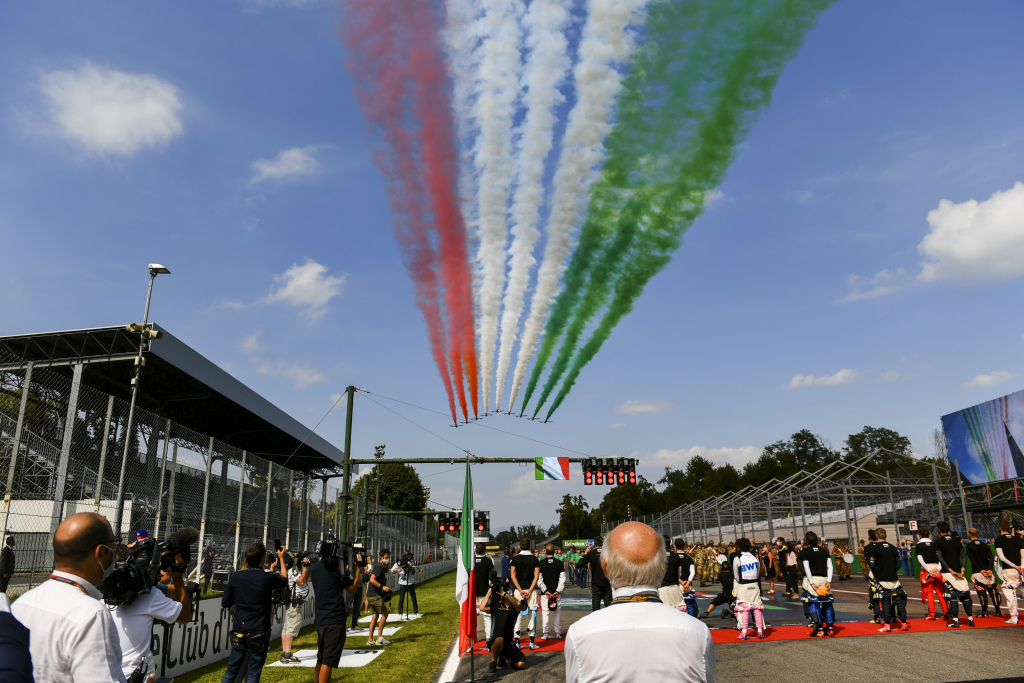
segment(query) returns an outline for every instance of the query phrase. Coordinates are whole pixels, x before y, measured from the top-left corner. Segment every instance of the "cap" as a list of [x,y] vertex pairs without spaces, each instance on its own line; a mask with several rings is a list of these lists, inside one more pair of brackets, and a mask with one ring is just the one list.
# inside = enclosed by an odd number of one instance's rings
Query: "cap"
[[138,530],[136,535],[138,540],[143,540],[148,539],[149,535],[147,529]]

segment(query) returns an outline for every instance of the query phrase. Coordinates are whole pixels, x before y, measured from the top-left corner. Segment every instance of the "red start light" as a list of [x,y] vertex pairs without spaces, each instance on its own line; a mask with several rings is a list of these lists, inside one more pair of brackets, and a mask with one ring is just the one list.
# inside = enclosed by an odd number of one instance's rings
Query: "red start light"
[[618,472],[617,476],[619,485],[620,484],[624,484],[626,481],[626,476],[624,472]]
[[592,473],[588,472],[586,473],[585,474],[585,485],[592,485],[593,483],[593,477]]
[[629,483],[632,484],[636,484],[636,476],[635,472],[630,472],[629,475]]
[[484,526],[483,524],[479,524],[477,528],[478,528],[479,531],[483,531],[484,530]]
[[603,473],[599,471],[596,475],[596,482],[598,485],[602,485],[604,483],[603,478]]

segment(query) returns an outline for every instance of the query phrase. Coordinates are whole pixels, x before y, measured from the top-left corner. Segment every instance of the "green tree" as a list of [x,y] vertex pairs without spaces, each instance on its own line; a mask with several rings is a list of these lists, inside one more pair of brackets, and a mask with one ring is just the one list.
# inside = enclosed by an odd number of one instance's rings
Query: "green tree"
[[556,511],[559,516],[558,533],[562,539],[570,539],[591,538],[598,528],[590,511],[588,503],[582,495],[565,494],[560,505]]
[[498,532],[495,537],[496,544],[503,548],[510,548],[518,545],[519,539],[513,526],[512,528]]
[[895,454],[910,457],[912,453],[910,439],[890,429],[865,426],[860,432],[849,436],[843,449],[844,455],[847,459],[854,459],[866,455],[879,448],[883,448]]
[[369,501],[376,501],[378,474],[379,480],[380,504],[388,509],[403,511],[419,511],[427,508],[427,493],[414,467],[401,463],[381,462],[374,466],[369,475],[361,477],[352,488],[352,495],[361,498],[364,486],[369,486]]

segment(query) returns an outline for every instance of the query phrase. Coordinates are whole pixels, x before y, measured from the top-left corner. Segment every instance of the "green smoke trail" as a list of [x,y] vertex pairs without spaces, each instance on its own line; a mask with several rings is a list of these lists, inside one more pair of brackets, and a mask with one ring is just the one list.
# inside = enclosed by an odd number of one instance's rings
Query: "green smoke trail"
[[[568,334],[559,357],[573,360],[570,369],[547,415],[554,413],[571,389],[583,367],[594,357],[620,320],[629,313],[648,281],[665,267],[681,243],[684,232],[703,212],[705,199],[722,180],[735,154],[735,147],[744,138],[759,114],[770,102],[771,94],[786,62],[795,54],[805,35],[832,0],[785,0],[767,3],[740,3],[745,7],[733,7],[724,24],[714,28],[713,57],[696,66],[703,75],[697,83],[701,96],[688,98],[685,91],[695,86],[692,77],[678,78],[696,65],[681,64],[671,48],[682,32],[679,20],[688,18],[666,3],[653,6],[648,24],[650,49],[642,50],[635,67],[646,71],[646,102],[658,107],[645,155],[660,160],[650,169],[643,169],[638,177],[650,190],[635,195],[648,201],[638,210],[641,225],[630,249],[621,252],[623,261],[614,283],[614,292],[601,320],[584,346],[578,350]],[[570,328],[582,331],[599,307],[579,306]],[[674,98],[696,104],[680,112],[664,106]],[[689,119],[685,138],[670,127],[681,118]]]

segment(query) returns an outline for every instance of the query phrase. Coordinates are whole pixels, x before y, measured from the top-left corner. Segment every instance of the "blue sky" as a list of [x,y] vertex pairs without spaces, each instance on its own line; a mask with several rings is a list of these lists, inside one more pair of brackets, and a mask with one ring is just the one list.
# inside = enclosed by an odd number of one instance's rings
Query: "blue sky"
[[[1020,86],[1022,6],[1012,2],[920,4],[840,1],[824,15],[782,77],[771,105],[754,127],[707,213],[690,230],[682,248],[590,365],[551,425],[494,415],[482,423],[592,455],[635,455],[649,479],[696,453],[741,466],[769,443],[807,427],[838,445],[865,425],[890,427],[910,437],[917,452],[932,453],[928,438],[942,414],[1022,388],[1024,325],[1018,314],[1024,265],[1024,133],[1024,94]],[[4,334],[124,323],[142,316],[147,262],[161,261],[174,272],[156,283],[153,319],[305,423],[315,424],[347,384],[445,412],[446,402],[392,232],[384,193],[344,68],[337,6],[331,2],[224,2],[166,6],[105,2],[7,3],[0,19],[0,317]],[[451,430],[444,417],[381,400],[416,425],[361,397],[356,406],[354,452],[367,458],[381,441],[392,456],[551,456],[571,453],[476,426]],[[474,467],[479,508],[491,509],[493,525],[554,522],[557,502],[566,491],[601,498],[579,481],[532,483],[532,468]],[[442,465],[420,471],[437,504],[460,504],[460,473]],[[344,412],[336,409],[319,429],[340,445]]]

